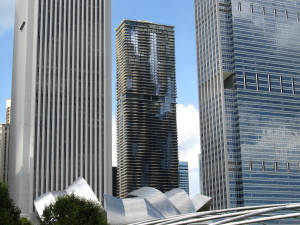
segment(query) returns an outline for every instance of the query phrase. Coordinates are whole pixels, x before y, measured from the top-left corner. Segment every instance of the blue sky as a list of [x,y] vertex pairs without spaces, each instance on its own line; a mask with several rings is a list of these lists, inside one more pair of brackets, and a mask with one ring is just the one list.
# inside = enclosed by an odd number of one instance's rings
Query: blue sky
[[[197,155],[200,151],[199,135],[198,102],[197,80],[196,57],[196,46],[195,41],[193,0],[112,0],[112,65],[113,114],[115,115],[116,108],[115,93],[115,37],[115,28],[120,24],[123,19],[144,20],[150,21],[156,23],[171,25],[175,26],[176,63],[177,85],[177,101],[179,105],[177,114],[178,120],[178,126],[180,159],[189,161],[190,165],[190,173],[194,173],[190,177],[191,192],[194,194],[198,192],[198,178]],[[0,123],[5,123],[5,100],[11,96],[11,83],[12,69],[13,47],[13,29],[14,5],[13,0],[0,0]]]
[[176,63],[177,83],[178,98],[176,102],[186,105],[191,104],[197,107],[198,103],[198,100],[196,68],[196,50],[194,26],[194,21],[193,0],[112,0],[112,26],[113,30],[112,34],[113,40],[113,74],[115,74],[114,47],[114,30],[120,23],[123,19],[144,20],[162,24],[172,25],[175,26]]
[[[114,46],[115,40],[114,36],[115,32],[114,30],[124,18],[138,20],[145,20],[163,24],[171,25],[175,25],[176,45],[176,64],[178,97],[177,102],[186,105],[191,104],[197,107],[198,103],[197,93],[196,62],[194,22],[193,0],[116,0],[112,0],[112,43],[113,55],[112,53],[113,67],[112,73],[113,75],[113,90],[115,90],[115,50]],[[5,122],[5,100],[10,97],[11,93],[12,59],[13,57],[13,11],[12,0],[0,0],[0,123]],[[113,111],[115,111],[115,97],[113,97],[114,104]]]

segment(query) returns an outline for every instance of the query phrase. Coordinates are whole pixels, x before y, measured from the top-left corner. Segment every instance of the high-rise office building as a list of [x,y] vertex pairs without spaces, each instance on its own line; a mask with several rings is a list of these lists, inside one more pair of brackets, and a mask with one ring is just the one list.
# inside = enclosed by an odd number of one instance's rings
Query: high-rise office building
[[70,1],[44,0],[16,0],[16,7],[12,99],[11,132],[9,170],[9,185],[11,196],[24,213],[30,213],[34,210],[33,205],[33,200],[48,191],[63,190],[80,176],[86,180],[101,201],[105,192],[111,194],[112,189],[111,178],[112,171],[111,164],[111,49],[110,0]]
[[118,183],[117,174],[118,168],[113,166],[112,169],[112,195],[116,197],[118,196]]
[[0,182],[4,182],[7,183],[8,181],[8,169],[9,151],[9,142],[10,128],[9,124],[0,124]]
[[8,172],[9,152],[9,145],[10,127],[11,107],[11,99],[7,99],[6,102],[6,124],[0,124],[0,181],[3,182],[7,183],[8,181]]
[[189,177],[188,162],[186,161],[179,161],[179,188],[183,189],[188,195],[189,193]]
[[139,21],[123,20],[116,30],[117,74],[117,136],[119,197],[126,197],[128,193],[143,186],[148,186],[156,188],[163,192],[178,187],[178,158],[176,112],[176,92],[174,27],[143,21]]
[[6,124],[10,124],[11,118],[10,120],[11,116],[11,99],[7,99],[6,102]]
[[300,89],[300,44],[299,40],[300,20],[300,2],[295,0],[195,0],[195,11],[197,42],[201,137],[202,153],[202,186],[203,194],[213,197],[213,209],[276,203],[300,202],[300,196]]

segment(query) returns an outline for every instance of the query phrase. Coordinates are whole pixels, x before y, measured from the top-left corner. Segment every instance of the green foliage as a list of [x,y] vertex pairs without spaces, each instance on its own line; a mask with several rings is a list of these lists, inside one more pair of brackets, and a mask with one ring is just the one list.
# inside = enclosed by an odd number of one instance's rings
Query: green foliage
[[13,201],[9,196],[8,188],[7,184],[0,182],[0,224],[7,225],[31,225],[31,223],[28,219],[24,218],[20,218],[20,216],[21,210],[15,205]]
[[19,221],[20,221],[20,225],[32,225],[32,224],[27,218],[21,217]]
[[41,221],[41,225],[106,225],[106,219],[105,212],[101,206],[98,203],[81,198],[73,194],[70,195],[59,197],[55,203],[50,205],[45,208],[42,217]]

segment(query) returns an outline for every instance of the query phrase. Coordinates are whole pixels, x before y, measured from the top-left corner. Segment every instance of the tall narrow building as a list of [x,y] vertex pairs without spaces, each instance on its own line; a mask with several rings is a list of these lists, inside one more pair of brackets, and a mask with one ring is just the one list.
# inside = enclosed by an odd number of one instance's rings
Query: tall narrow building
[[9,180],[10,193],[16,204],[21,208],[23,213],[30,213],[34,211],[33,200],[48,191],[63,190],[80,176],[86,180],[101,201],[104,193],[111,193],[112,170],[111,165],[111,49],[110,0],[94,0],[84,1],[66,0],[62,1],[54,0],[16,0],[15,28],[11,125]]
[[300,66],[300,44],[299,40],[300,20],[300,1],[294,0],[195,0],[195,11],[197,42],[201,139],[202,151],[202,184],[203,194],[213,197],[213,209],[276,203],[300,202],[300,196]]
[[6,102],[6,124],[10,124],[11,118],[11,99],[7,99]]
[[186,161],[179,161],[179,188],[183,189],[188,195],[189,193],[189,171],[188,162]]
[[9,152],[9,145],[10,127],[11,107],[11,99],[7,99],[6,102],[6,124],[0,124],[0,182],[4,182],[7,183],[8,181],[8,172]]
[[0,124],[0,182],[4,182],[7,183],[8,181],[8,169],[9,151],[9,144],[10,126],[7,124]]
[[126,197],[128,193],[143,186],[148,186],[156,188],[163,192],[178,187],[178,158],[176,112],[176,88],[175,65],[174,27],[143,21],[139,21],[123,20],[116,30],[117,74],[117,136],[119,197]]

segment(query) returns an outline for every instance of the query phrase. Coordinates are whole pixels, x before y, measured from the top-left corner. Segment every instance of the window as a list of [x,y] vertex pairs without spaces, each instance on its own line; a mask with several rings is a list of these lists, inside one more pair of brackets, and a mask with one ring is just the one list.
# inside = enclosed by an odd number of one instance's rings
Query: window
[[25,21],[23,21],[19,29],[21,31],[22,31],[25,25]]
[[247,73],[243,72],[244,80],[244,89],[248,88],[247,87],[247,81],[246,74]]
[[242,11],[242,9],[241,2],[238,2],[238,11]]
[[283,89],[282,76],[280,76],[280,89],[281,93],[283,93]]
[[300,13],[298,11],[297,14],[297,21],[300,21]]
[[294,83],[295,85],[294,80],[294,78],[291,78],[292,88],[292,93],[295,94],[295,88]]
[[271,92],[271,77],[269,73],[268,75],[268,80],[269,92]]
[[259,76],[257,72],[256,75],[256,89],[259,90],[259,77],[257,76]]
[[265,7],[262,7],[262,12],[264,16],[266,14],[266,10]]
[[265,161],[262,161],[262,170],[265,171]]
[[253,168],[252,167],[252,161],[249,161],[249,169],[251,172]]
[[285,11],[286,19],[288,19],[288,11],[287,10]]
[[274,165],[275,169],[274,167],[275,171],[278,171],[278,163],[276,161]]
[[253,13],[254,11],[254,7],[251,3],[250,8],[250,13]]
[[276,17],[277,15],[277,11],[276,7],[273,11],[274,16]]
[[287,167],[287,171],[290,172],[290,165],[289,161],[286,165]]

